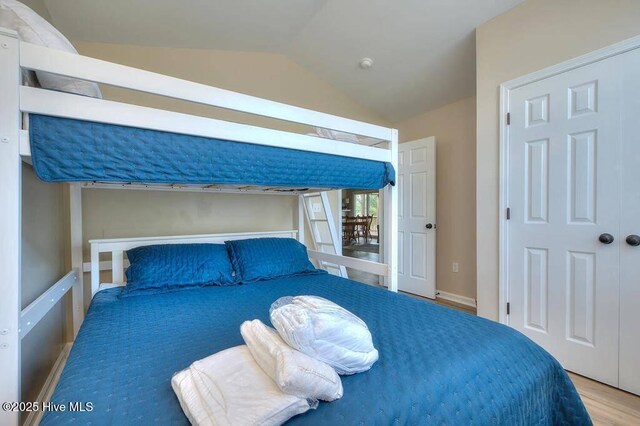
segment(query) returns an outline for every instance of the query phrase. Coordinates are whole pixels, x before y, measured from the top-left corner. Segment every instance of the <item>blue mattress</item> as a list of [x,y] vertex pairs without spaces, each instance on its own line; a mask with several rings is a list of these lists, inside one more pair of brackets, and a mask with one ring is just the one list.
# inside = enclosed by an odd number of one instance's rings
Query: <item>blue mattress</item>
[[32,161],[37,175],[44,181],[61,182],[128,182],[135,183],[249,185],[270,187],[379,189],[395,181],[395,171],[390,163],[244,143],[108,124],[31,114],[29,126]]
[[329,275],[315,275],[280,279],[236,286],[201,288],[157,295],[118,298],[120,289],[103,290],[96,295],[78,335],[52,399],[54,403],[93,402],[93,412],[47,412],[41,425],[171,425],[188,424],[170,385],[171,374],[188,366],[194,361],[226,348],[243,344],[239,329],[242,321],[258,318],[267,323],[270,303],[285,295],[311,294],[329,298],[366,320],[381,357],[369,372],[343,377],[344,397],[338,401],[320,404],[318,408],[290,420],[290,425],[380,425],[399,424],[478,425],[590,425],[591,421],[572,383],[558,362],[542,349],[517,331],[490,321],[420,300]]

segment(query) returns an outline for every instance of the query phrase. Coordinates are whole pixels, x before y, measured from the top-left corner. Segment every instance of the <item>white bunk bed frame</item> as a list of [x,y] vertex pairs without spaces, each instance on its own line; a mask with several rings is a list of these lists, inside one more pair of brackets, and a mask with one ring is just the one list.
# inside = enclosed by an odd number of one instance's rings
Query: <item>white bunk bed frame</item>
[[[35,113],[249,143],[388,162],[397,169],[398,134],[396,130],[267,100],[87,57],[67,53],[22,42],[15,31],[0,28],[0,201],[0,320],[0,402],[19,402],[21,395],[21,341],[62,297],[71,292],[73,335],[77,334],[85,314],[83,299],[83,270],[92,271],[92,297],[98,289],[100,269],[113,269],[113,283],[123,286],[123,251],[133,246],[162,241],[214,241],[253,236],[295,236],[304,243],[305,216],[302,212],[302,194],[298,206],[298,230],[269,233],[234,234],[91,241],[91,263],[83,265],[83,252],[81,191],[83,187],[246,192],[269,192],[269,188],[171,185],[70,183],[70,214],[71,270],[25,309],[21,309],[21,169],[23,161],[30,162],[30,152],[27,113]],[[383,141],[373,146],[362,145],[133,105],[28,87],[21,85],[21,70],[41,71],[231,110],[369,137]],[[389,186],[380,191],[383,197],[383,264],[313,250],[309,251],[310,258],[384,276],[389,291],[397,291],[397,235],[398,201],[397,187]],[[19,413],[13,411],[0,411],[0,425],[19,424]],[[112,252],[112,262],[100,262],[99,254],[106,251]]]

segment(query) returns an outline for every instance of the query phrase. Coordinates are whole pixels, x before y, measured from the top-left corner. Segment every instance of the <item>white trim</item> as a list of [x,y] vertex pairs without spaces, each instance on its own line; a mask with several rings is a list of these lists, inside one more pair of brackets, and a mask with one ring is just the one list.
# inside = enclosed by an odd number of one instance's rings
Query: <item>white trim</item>
[[24,309],[20,312],[20,324],[19,333],[22,340],[39,322],[60,300],[76,283],[78,274],[76,270],[72,270],[50,287],[41,295]]
[[309,258],[342,266],[361,271],[383,276],[387,276],[389,273],[389,269],[388,265],[381,263],[360,259],[312,250],[308,250]]
[[[0,402],[20,401],[21,393],[21,345],[19,333],[19,324],[21,301],[21,202],[22,188],[19,132],[21,127],[21,116],[19,112],[19,94],[18,89],[20,84],[19,51],[18,33],[0,28],[0,198],[2,205],[0,214]],[[20,413],[1,410],[0,415],[0,425],[18,425]]]
[[508,222],[506,218],[506,210],[509,206],[509,198],[508,165],[509,154],[508,150],[510,137],[506,117],[510,110],[509,99],[511,91],[520,87],[612,57],[633,50],[640,48],[640,35],[543,69],[505,82],[500,85],[499,122],[499,138],[500,160],[499,185],[499,322],[507,325],[509,320],[506,310],[506,305],[509,300],[508,271],[509,262],[508,255]]
[[463,305],[475,308],[477,307],[477,303],[475,299],[447,292],[440,290],[436,290],[436,298]]
[[[59,380],[60,376],[68,358],[73,343],[66,343],[63,347],[50,372],[45,382],[36,399],[37,402],[41,405],[45,402],[49,402]],[[40,409],[41,410],[30,411],[24,423],[25,426],[34,426],[39,425],[44,414],[44,410]]]
[[389,150],[317,137],[203,117],[94,98],[24,86],[20,90],[20,108],[22,112],[32,113],[154,130],[247,143],[357,158],[383,162],[390,161],[390,154]]
[[640,48],[640,36],[636,36],[611,45],[560,63],[519,77],[500,84],[503,87],[510,90],[562,73],[621,54],[635,49]]
[[509,206],[509,185],[508,174],[509,148],[508,144],[509,136],[509,128],[507,124],[506,116],[510,109],[509,100],[509,91],[504,84],[500,86],[500,109],[499,118],[500,138],[499,159],[500,163],[499,180],[499,233],[498,237],[499,243],[499,270],[498,319],[501,324],[508,324],[509,319],[506,307],[509,300],[508,285],[508,247],[509,233],[508,222],[506,218],[506,210]]
[[83,56],[21,42],[20,64],[24,67],[30,69],[50,72],[55,74],[73,77],[173,98],[229,109],[272,118],[356,134],[384,140],[391,140],[391,129],[380,126],[255,97],[168,76]]

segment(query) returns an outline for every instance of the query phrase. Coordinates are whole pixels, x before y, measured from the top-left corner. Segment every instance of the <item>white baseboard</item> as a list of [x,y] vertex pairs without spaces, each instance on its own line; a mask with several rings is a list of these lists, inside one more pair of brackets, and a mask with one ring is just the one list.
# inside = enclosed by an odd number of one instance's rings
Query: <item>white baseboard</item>
[[476,308],[477,306],[476,300],[471,298],[451,293],[440,290],[436,290],[436,297],[447,301],[471,307]]
[[[57,384],[62,371],[66,363],[72,344],[73,343],[68,343],[63,346],[62,351],[53,366],[51,371],[38,395],[37,400],[41,406],[44,402],[49,401]],[[39,425],[39,424],[44,413],[41,409],[36,411],[31,411],[24,422],[24,426]]]

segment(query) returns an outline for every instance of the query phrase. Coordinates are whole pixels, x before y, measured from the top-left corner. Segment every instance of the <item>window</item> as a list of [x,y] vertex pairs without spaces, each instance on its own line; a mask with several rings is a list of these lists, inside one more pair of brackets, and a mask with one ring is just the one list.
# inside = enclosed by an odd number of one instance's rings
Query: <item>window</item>
[[361,194],[355,194],[355,207],[354,209],[355,215],[366,216],[377,216],[378,210],[378,193],[363,193]]
[[377,230],[378,220],[378,208],[379,194],[376,192],[372,193],[359,193],[354,195],[354,214],[357,216],[373,216],[373,220],[371,224],[372,233],[376,234]]

